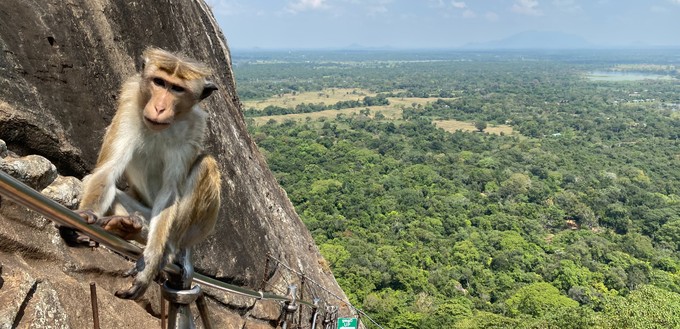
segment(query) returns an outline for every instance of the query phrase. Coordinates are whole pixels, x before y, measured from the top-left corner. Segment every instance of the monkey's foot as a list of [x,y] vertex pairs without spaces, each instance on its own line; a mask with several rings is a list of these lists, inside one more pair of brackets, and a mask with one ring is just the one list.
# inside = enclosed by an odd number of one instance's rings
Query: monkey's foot
[[144,270],[145,266],[144,256],[143,255],[136,261],[135,265],[125,272],[123,274],[124,277],[136,276],[137,274],[138,273]]
[[77,230],[73,228],[66,226],[57,226],[60,235],[66,244],[71,247],[97,247],[98,245],[97,241],[91,240],[88,236]]
[[119,290],[115,292],[115,296],[124,299],[129,299],[136,300],[142,297],[147,289],[148,285],[135,280],[133,284],[129,289],[125,290]]
[[[72,227],[55,224],[58,229],[61,236],[67,244],[72,247],[84,246],[91,247],[97,247],[98,245],[97,241],[92,240],[86,235]],[[98,217],[90,210],[76,210],[75,213],[79,215],[83,221],[89,224],[96,224]]]

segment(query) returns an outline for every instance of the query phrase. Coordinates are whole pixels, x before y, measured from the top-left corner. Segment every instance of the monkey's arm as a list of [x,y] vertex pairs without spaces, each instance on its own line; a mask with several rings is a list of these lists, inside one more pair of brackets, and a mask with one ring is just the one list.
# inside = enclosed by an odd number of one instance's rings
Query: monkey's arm
[[90,177],[85,181],[84,188],[83,197],[80,203],[78,210],[83,211],[88,210],[98,217],[102,217],[111,206],[116,195],[116,182],[123,174],[132,157],[136,138],[136,134],[123,131],[122,126],[126,125],[123,118],[124,114],[124,109],[119,109],[114,118],[112,123],[107,130],[102,145],[96,167]]
[[[110,209],[114,200],[117,196],[116,182],[122,175],[134,152],[136,134],[130,132],[126,133],[121,129],[126,126],[130,127],[130,120],[122,119],[128,111],[124,108],[119,108],[111,124],[107,129],[96,166],[93,172],[84,182],[83,197],[76,212],[89,224],[96,224],[124,238],[139,235],[140,225],[142,230],[144,221],[139,221],[137,217],[131,217],[126,220],[122,218],[101,218]],[[75,242],[81,244],[88,244],[96,247],[96,243],[80,232],[75,232]]]

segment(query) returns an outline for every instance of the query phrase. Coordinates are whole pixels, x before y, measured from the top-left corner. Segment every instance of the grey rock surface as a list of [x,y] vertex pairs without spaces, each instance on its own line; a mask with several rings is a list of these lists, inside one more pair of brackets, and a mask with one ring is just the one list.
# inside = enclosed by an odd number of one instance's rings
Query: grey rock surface
[[[136,71],[142,51],[150,45],[184,53],[208,64],[215,71],[212,77],[220,89],[203,103],[210,117],[207,150],[218,159],[223,177],[223,202],[215,234],[193,252],[197,271],[234,284],[284,294],[288,284],[300,283],[300,273],[319,286],[306,284],[305,297],[317,295],[347,313],[347,308],[329,293],[346,298],[319,253],[314,241],[270,171],[263,157],[247,132],[236,90],[227,43],[208,6],[202,0],[150,1],[77,0],[0,0],[0,137],[11,151],[22,157],[38,155],[52,161],[60,175],[82,178],[93,168],[104,132],[115,111],[118,90],[122,81]],[[92,250],[65,246],[50,222],[2,198],[0,202],[0,263],[3,267],[0,301],[18,294],[8,292],[9,287],[34,287],[32,295],[47,301],[56,293],[57,298],[49,312],[65,310],[68,327],[87,328],[85,310],[90,302],[83,289],[92,281],[96,281],[111,311],[111,328],[146,327],[145,323],[155,323],[158,312],[156,289],[134,308],[134,302],[117,300],[111,293],[130,283],[119,274],[131,264],[103,248]],[[276,327],[274,307],[257,306],[255,300],[206,288],[219,327]],[[74,193],[48,187],[46,193],[72,207]],[[24,309],[42,313],[45,308],[34,306],[29,298]],[[267,266],[267,255],[272,255],[289,266],[293,271],[273,261]],[[51,183],[47,180],[32,184],[40,191]],[[115,316],[115,310],[125,310],[126,314]],[[28,323],[26,311],[20,324]],[[6,321],[0,317],[0,329]]]
[[0,170],[1,170],[20,180],[34,189],[41,190],[51,184],[58,176],[56,167],[47,159],[39,155],[28,155],[20,158],[8,157],[0,160]]

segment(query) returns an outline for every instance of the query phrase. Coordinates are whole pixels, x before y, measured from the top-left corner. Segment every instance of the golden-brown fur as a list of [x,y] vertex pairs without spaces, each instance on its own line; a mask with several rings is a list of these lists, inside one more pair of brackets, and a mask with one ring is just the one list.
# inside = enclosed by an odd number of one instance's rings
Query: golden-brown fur
[[[138,299],[166,263],[172,260],[176,252],[202,241],[213,229],[217,218],[220,201],[220,176],[216,160],[202,151],[207,115],[197,104],[217,88],[205,78],[211,73],[205,65],[170,52],[150,47],[144,52],[145,66],[142,72],[128,79],[121,88],[118,108],[111,124],[107,129],[95,170],[85,184],[85,191],[79,209],[83,217],[127,239],[133,239],[146,244],[143,256],[135,267],[139,271],[130,290],[116,292],[118,297]],[[130,187],[127,193],[117,190],[116,183],[124,175]]]

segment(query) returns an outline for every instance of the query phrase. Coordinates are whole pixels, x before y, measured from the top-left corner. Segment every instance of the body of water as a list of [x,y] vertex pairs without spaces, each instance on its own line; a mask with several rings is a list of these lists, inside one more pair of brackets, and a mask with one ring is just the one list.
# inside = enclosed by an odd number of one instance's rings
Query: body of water
[[592,71],[587,74],[587,78],[592,81],[632,81],[647,80],[670,79],[674,79],[672,76],[668,75],[648,73],[647,72],[625,71]]

